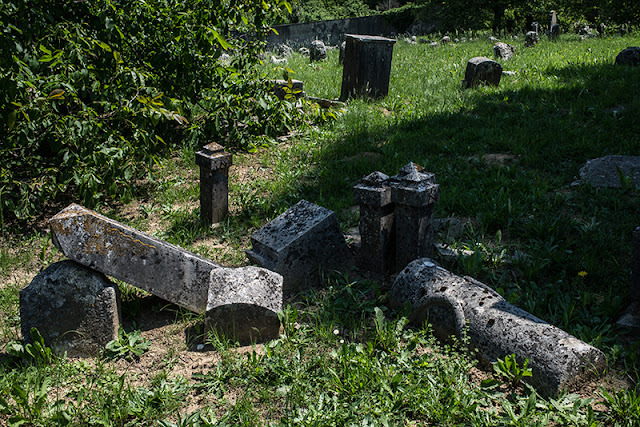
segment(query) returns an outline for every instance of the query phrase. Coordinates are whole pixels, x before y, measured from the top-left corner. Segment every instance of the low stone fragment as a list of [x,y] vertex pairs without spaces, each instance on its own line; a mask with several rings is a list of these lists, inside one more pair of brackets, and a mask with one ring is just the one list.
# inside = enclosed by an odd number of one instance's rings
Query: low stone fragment
[[412,306],[411,320],[421,326],[427,319],[432,325],[436,334],[443,337],[466,332],[470,348],[478,350],[478,356],[482,361],[491,362],[515,353],[517,362],[521,364],[528,358],[532,374],[529,381],[542,394],[555,397],[561,390],[577,388],[593,375],[601,373],[606,369],[606,357],[602,352],[552,325],[510,304],[496,292],[489,287],[469,277],[459,277],[449,272],[430,259],[422,258],[412,262],[397,277],[392,287],[391,296],[392,305],[403,307],[408,303]]
[[293,290],[306,283],[318,282],[317,274],[320,268],[329,269],[339,269],[352,262],[351,256],[339,226],[334,212],[304,200],[301,201],[259,230],[251,236],[252,250],[246,250],[248,258],[252,262],[282,275],[284,279],[284,287],[285,291]]
[[117,338],[120,324],[120,300],[117,286],[100,273],[70,260],[65,260],[51,265],[35,277],[29,285],[20,291],[20,310],[22,335],[25,342],[31,342],[30,328],[37,328],[46,343],[58,354],[66,353],[72,357],[88,357],[98,355],[108,342]]
[[314,40],[311,44],[309,50],[310,60],[311,62],[318,61],[324,61],[327,57],[327,50],[325,44],[320,40]]
[[198,313],[202,313],[206,310],[210,272],[219,265],[183,249],[103,216],[76,204],[72,204],[53,217],[50,221],[54,244],[69,258],[79,263],[140,288],[171,302]]
[[278,314],[283,309],[283,279],[281,275],[262,268],[250,266],[239,268],[218,268],[211,271],[208,300],[205,318],[205,332],[214,331],[242,344],[258,342],[278,338],[280,325]]
[[472,88],[482,84],[492,85],[497,87],[499,85],[502,73],[502,66],[497,62],[485,57],[475,57],[470,59],[465,70],[465,77],[462,83],[465,88]]
[[525,38],[525,47],[533,47],[538,44],[539,39],[539,35],[537,31],[530,31],[526,33]]
[[632,156],[613,155],[589,160],[581,167],[579,172],[580,178],[579,182],[586,183],[595,187],[600,187],[621,188],[623,185],[621,178],[629,184],[637,187],[640,186],[640,156]]
[[640,47],[628,47],[623,50],[616,56],[615,63],[617,65],[621,65],[636,66],[640,65]]
[[508,59],[512,58],[515,52],[515,48],[511,45],[501,42],[499,42],[494,45],[493,50],[495,58],[500,58],[504,60],[508,60]]

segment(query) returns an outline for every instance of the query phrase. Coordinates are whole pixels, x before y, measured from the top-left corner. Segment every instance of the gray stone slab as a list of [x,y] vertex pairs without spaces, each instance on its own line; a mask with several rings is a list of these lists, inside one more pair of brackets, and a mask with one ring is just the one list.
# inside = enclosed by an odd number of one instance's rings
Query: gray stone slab
[[208,297],[210,272],[219,265],[190,252],[103,216],[76,204],[72,204],[53,217],[50,222],[54,243],[68,258],[113,277],[145,290],[168,301],[198,313],[205,312]]
[[334,212],[304,200],[300,200],[297,204],[253,234],[251,238],[252,250],[246,251],[248,257],[252,262],[282,275],[284,279],[284,287],[285,291],[293,290],[306,283],[312,283],[318,280],[317,274],[320,268],[329,269],[340,269],[346,264],[351,263],[351,256],[336,218]]
[[117,338],[120,324],[120,300],[117,286],[100,273],[70,260],[65,260],[51,265],[37,275],[29,285],[20,291],[20,310],[22,334],[24,341],[31,342],[30,328],[37,328],[46,343],[58,354],[66,353],[73,357],[88,357],[98,355],[108,342]]
[[464,88],[473,88],[481,84],[495,86],[499,86],[502,74],[502,66],[497,62],[485,57],[474,57],[468,61],[465,73],[465,77],[462,83]]
[[469,277],[459,277],[442,268],[430,259],[422,258],[412,262],[398,275],[392,287],[391,300],[396,307],[410,303],[412,307],[411,321],[421,325],[428,319],[437,334],[444,336],[461,333],[466,330],[470,341],[470,348],[478,350],[478,357],[484,361],[491,362],[515,353],[517,362],[522,364],[527,357],[533,374],[529,381],[541,394],[554,396],[564,389],[572,390],[580,386],[593,375],[602,373],[606,368],[606,357],[602,352],[556,327],[510,304],[496,292],[487,286]]
[[229,268],[219,268],[211,271],[208,301],[205,318],[205,332],[214,331],[242,344],[263,341],[278,338],[280,325],[278,314],[283,308],[283,279],[281,275],[263,268],[250,266],[235,269]]
[[599,187],[622,188],[622,183],[620,178],[621,174],[631,184],[635,186],[640,186],[640,156],[611,155],[590,160],[585,163],[581,168],[579,172],[580,176],[580,182],[589,184],[595,187]]

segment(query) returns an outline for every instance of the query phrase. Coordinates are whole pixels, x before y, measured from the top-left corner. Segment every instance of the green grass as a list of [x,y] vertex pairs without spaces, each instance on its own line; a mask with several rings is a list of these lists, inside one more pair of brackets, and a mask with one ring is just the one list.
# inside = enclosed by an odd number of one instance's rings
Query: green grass
[[[411,160],[433,172],[442,189],[435,216],[469,218],[461,237],[440,237],[453,248],[474,250],[474,255],[440,263],[457,274],[469,274],[491,286],[512,303],[598,347],[608,355],[612,376],[628,379],[626,388],[614,391],[606,382],[588,397],[569,394],[548,400],[514,379],[525,370],[512,365],[504,379],[483,384],[471,374],[480,372],[462,340],[447,344],[436,342],[427,326],[408,326],[402,312],[388,310],[388,285],[344,276],[330,279],[326,288],[303,293],[290,300],[282,316],[284,334],[279,339],[241,353],[221,337],[207,337],[205,348],[217,358],[188,378],[172,372],[182,350],[170,350],[154,374],[142,379],[101,357],[87,363],[60,358],[38,368],[3,356],[0,362],[0,422],[25,420],[36,425],[332,425],[377,424],[400,425],[637,425],[640,421],[640,398],[636,388],[639,366],[638,345],[614,324],[629,304],[632,230],[638,225],[639,191],[631,186],[607,190],[571,185],[585,160],[610,154],[638,155],[640,145],[640,68],[614,67],[615,54],[627,46],[640,45],[640,36],[581,40],[564,34],[557,43],[543,38],[536,48],[525,48],[523,38],[504,40],[516,46],[516,57],[501,64],[516,75],[504,76],[498,88],[461,89],[467,59],[476,56],[492,56],[492,43],[485,38],[433,48],[425,44],[395,43],[389,96],[377,101],[351,101],[329,124],[312,112],[299,133],[286,143],[273,143],[256,153],[235,153],[230,175],[230,216],[212,229],[198,224],[198,172],[189,149],[159,163],[155,181],[147,183],[144,196],[132,204],[133,216],[123,206],[103,207],[103,213],[228,266],[244,265],[250,234],[303,198],[335,211],[343,228],[358,226],[351,189],[362,177],[376,170],[392,175]],[[4,236],[0,254],[0,277],[7,279],[27,265],[33,274],[59,258],[45,236],[27,234]],[[338,98],[342,74],[334,49],[326,62],[310,65],[307,58],[294,54],[287,64],[293,78],[303,80],[308,96]],[[16,337],[19,282],[0,287],[1,345]],[[141,293],[120,283],[124,298],[124,316],[132,335],[142,323]],[[176,309],[175,327],[185,329],[200,322],[172,306],[155,309],[160,315]],[[504,166],[489,164],[482,158],[490,153],[510,156]],[[279,79],[283,70],[265,63],[264,75]]]

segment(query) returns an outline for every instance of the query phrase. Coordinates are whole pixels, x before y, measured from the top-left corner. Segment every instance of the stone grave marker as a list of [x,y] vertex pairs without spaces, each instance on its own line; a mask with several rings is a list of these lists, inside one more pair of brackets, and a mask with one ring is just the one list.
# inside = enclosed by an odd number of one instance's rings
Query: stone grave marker
[[621,177],[631,185],[638,187],[640,184],[640,156],[633,156],[612,155],[594,159],[588,161],[581,167],[579,173],[581,179],[573,184],[587,183],[595,187],[600,187],[621,188],[623,184]]
[[212,224],[220,222],[224,220],[228,213],[228,172],[229,168],[232,164],[232,155],[224,151],[224,147],[216,143],[210,143],[196,153],[196,163],[200,169],[200,196],[201,220],[207,224]]
[[640,65],[640,47],[628,47],[623,50],[616,56],[615,63],[617,65],[623,65],[636,66]]
[[362,35],[346,34],[346,44],[340,100],[345,101],[352,97],[364,97],[379,98],[388,95],[394,40],[382,37]]
[[528,380],[542,395],[557,396],[561,390],[577,388],[592,376],[602,373],[606,368],[606,357],[601,351],[521,309],[512,305],[491,288],[469,277],[459,277],[449,272],[430,259],[422,258],[412,262],[396,278],[391,291],[391,301],[394,306],[401,307],[410,302],[412,308],[411,320],[420,326],[428,319],[438,336],[445,338],[451,335],[461,335],[466,329],[470,348],[477,349],[479,360],[489,363],[514,353],[517,360],[521,365],[527,357],[533,374]]
[[334,212],[304,200],[300,200],[297,204],[257,231],[251,236],[252,250],[246,250],[247,258],[252,262],[282,275],[284,280],[283,288],[287,291],[295,290],[306,283],[318,282],[317,275],[319,268],[332,269],[339,269],[351,262],[351,255],[345,241]]
[[525,47],[533,47],[537,44],[539,40],[539,36],[537,32],[533,31],[530,31],[526,33],[525,38]]
[[120,298],[117,286],[101,273],[70,260],[65,260],[51,265],[37,275],[30,284],[20,291],[20,311],[22,334],[24,341],[31,342],[30,328],[37,328],[46,343],[58,354],[66,353],[72,357],[86,357],[98,355],[108,342],[117,338],[120,324]]
[[310,60],[311,62],[318,61],[324,61],[327,57],[327,50],[325,44],[320,40],[314,40],[311,44],[309,50]]
[[465,72],[465,77],[462,83],[464,88],[473,88],[481,84],[485,84],[498,87],[502,74],[502,66],[497,62],[485,57],[475,57],[469,60]]
[[508,59],[512,58],[515,52],[515,48],[511,45],[501,42],[499,42],[494,45],[493,50],[495,58],[500,58],[504,60],[508,60]]

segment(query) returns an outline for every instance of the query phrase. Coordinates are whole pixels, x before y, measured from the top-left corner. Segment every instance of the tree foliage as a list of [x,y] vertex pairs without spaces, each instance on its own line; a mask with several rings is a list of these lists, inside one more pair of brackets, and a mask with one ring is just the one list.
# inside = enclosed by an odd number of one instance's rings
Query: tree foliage
[[[250,150],[256,143],[256,135],[275,134],[292,125],[292,113],[273,97],[252,66],[257,63],[262,46],[259,36],[269,30],[268,25],[291,6],[283,0],[45,0],[0,1],[0,225],[8,217],[27,218],[38,212],[44,201],[54,199],[64,193],[75,192],[74,198],[89,206],[106,197],[126,200],[131,197],[135,180],[148,176],[157,157],[179,144],[201,145],[212,140]],[[239,37],[238,34],[254,34],[258,37]]]

